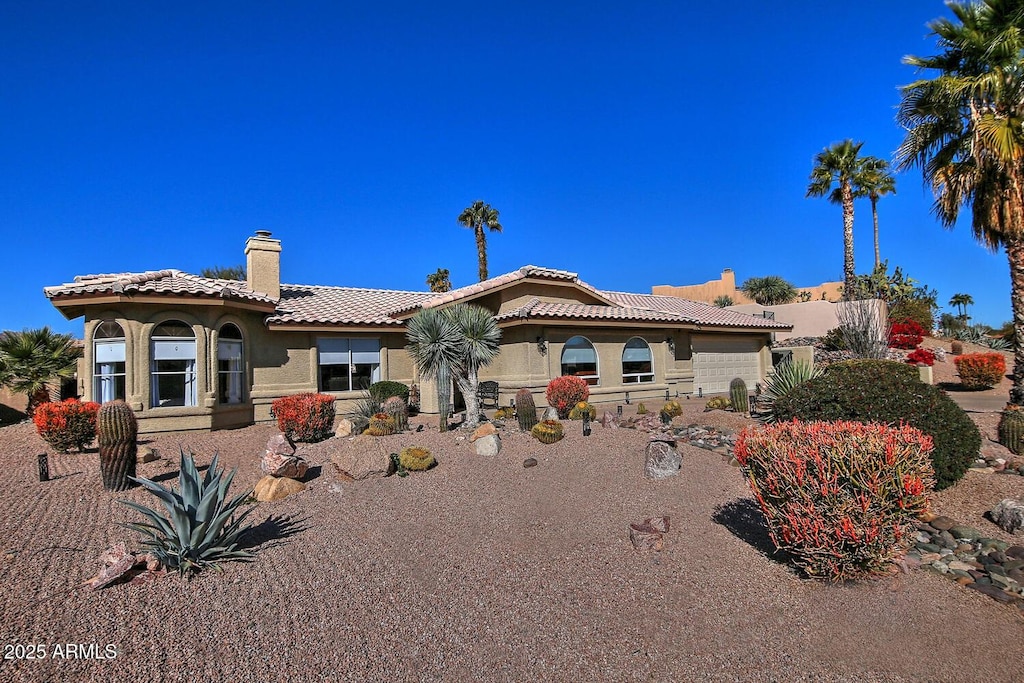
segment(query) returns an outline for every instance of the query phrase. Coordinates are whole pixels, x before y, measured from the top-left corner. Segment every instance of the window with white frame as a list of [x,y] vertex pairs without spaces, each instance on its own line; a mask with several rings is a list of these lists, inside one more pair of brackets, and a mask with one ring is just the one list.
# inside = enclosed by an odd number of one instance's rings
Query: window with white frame
[[623,375],[622,379],[624,384],[634,383],[653,382],[654,378],[651,349],[646,341],[638,337],[632,337],[625,345],[622,356]]
[[563,348],[561,359],[561,369],[562,375],[570,375],[582,378],[590,385],[597,385],[599,381],[599,374],[596,350],[589,340],[581,336],[575,336],[567,340]]
[[151,346],[151,407],[190,406],[197,406],[196,342],[193,330],[187,325],[179,321],[170,321],[159,324],[153,331]]
[[93,385],[93,400],[99,403],[120,399],[124,400],[126,396],[126,374],[125,335],[120,325],[113,321],[103,321],[97,327],[94,333],[94,362]]
[[320,391],[338,392],[365,389],[375,382],[380,381],[380,339],[336,338],[317,339]]
[[244,376],[243,359],[243,342],[241,333],[236,325],[229,323],[221,327],[218,337],[217,363],[218,369],[218,401],[222,404],[240,404],[243,400],[243,380]]

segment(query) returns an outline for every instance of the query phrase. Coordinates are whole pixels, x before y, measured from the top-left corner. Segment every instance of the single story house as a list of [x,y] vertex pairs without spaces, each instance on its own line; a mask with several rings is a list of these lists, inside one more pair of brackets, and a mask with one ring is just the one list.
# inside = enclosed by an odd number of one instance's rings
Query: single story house
[[422,382],[406,348],[405,322],[420,309],[465,302],[492,310],[502,331],[501,354],[480,376],[500,383],[500,403],[508,406],[519,388],[530,388],[538,405],[545,406],[544,388],[552,378],[570,373],[587,379],[593,403],[647,400],[655,404],[667,397],[724,392],[733,377],[742,377],[752,389],[771,366],[770,341],[774,332],[790,330],[790,325],[674,297],[597,290],[570,272],[530,266],[445,293],[284,284],[280,282],[281,242],[262,230],[246,242],[247,281],[210,279],[174,270],[79,276],[71,283],[45,288],[45,294],[67,319],[84,318],[84,352],[79,371],[79,395],[98,402],[122,398],[136,411],[142,432],[236,427],[271,420],[270,403],[280,396],[317,391],[336,395],[340,413],[372,382],[386,379],[420,386],[422,412],[438,412],[433,382]]

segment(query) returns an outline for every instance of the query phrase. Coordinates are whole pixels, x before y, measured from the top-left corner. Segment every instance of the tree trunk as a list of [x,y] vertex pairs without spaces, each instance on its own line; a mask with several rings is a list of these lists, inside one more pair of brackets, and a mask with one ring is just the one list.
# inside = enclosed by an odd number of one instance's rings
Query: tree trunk
[[852,299],[855,285],[855,272],[853,234],[854,212],[852,188],[848,180],[843,180],[841,186],[841,192],[843,212],[844,236],[844,299],[848,301]]
[[871,197],[872,214],[873,220],[874,243],[875,265],[876,270],[881,265],[879,242],[878,218],[877,213],[877,197]]
[[439,432],[447,432],[449,414],[451,407],[451,379],[449,370],[446,368],[439,368],[436,376],[438,400],[439,418]]
[[466,417],[463,427],[474,429],[479,425],[479,405],[477,393],[478,389],[479,381],[477,373],[473,372],[467,377],[457,376],[457,381],[462,392],[466,407]]
[[475,230],[478,253],[478,265],[479,269],[478,273],[480,282],[488,279],[488,274],[486,250],[486,239],[483,224],[476,224]]
[[1010,268],[1011,292],[1011,300],[1014,334],[1013,346],[1014,350],[1014,365],[1011,377],[1013,382],[1010,392],[1010,403],[1017,405],[1024,405],[1024,237],[1015,237],[1004,240]]

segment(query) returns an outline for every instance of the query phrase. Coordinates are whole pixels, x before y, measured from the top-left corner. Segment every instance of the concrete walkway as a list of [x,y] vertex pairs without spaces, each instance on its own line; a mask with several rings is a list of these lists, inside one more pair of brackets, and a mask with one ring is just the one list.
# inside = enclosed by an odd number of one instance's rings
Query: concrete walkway
[[988,392],[963,392],[951,391],[946,393],[963,409],[968,412],[983,413],[997,413],[1002,411],[1008,400],[1008,393],[993,394]]

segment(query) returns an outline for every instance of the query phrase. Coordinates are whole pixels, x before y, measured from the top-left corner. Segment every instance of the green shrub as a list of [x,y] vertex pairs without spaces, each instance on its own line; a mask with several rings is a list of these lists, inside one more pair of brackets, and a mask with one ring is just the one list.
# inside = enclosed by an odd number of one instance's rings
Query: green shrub
[[825,335],[820,338],[820,342],[825,350],[835,351],[846,350],[847,347],[844,333],[841,327],[836,327],[829,330]]
[[370,385],[369,390],[370,396],[374,398],[377,402],[382,404],[389,398],[397,396],[401,398],[408,406],[409,400],[410,390],[408,386],[400,382],[388,381],[380,381]]
[[777,399],[773,406],[774,419],[781,422],[796,419],[807,421],[852,420],[862,422],[879,422],[895,426],[903,422],[931,436],[934,442],[932,457],[937,491],[949,487],[961,478],[978,455],[981,443],[980,433],[967,414],[940,389],[920,382],[917,367],[894,361],[862,359],[842,362],[829,366],[821,376],[795,387],[786,395]]
[[734,453],[768,523],[770,537],[777,547],[786,551],[809,576],[835,581],[863,578],[885,573],[915,522],[915,516],[927,508],[931,469],[928,456],[933,441],[919,430],[905,425],[898,427],[845,421],[804,423],[795,421],[741,431]]
[[889,318],[890,322],[902,321],[907,319],[915,321],[924,329],[926,334],[931,331],[934,324],[932,304],[928,301],[921,299],[907,299],[889,304]]
[[795,387],[811,379],[821,376],[823,370],[812,363],[805,360],[788,360],[775,367],[774,372],[766,377],[764,384],[764,389],[760,399],[764,412],[757,418],[763,422],[775,422],[773,409],[775,401],[789,393]]

